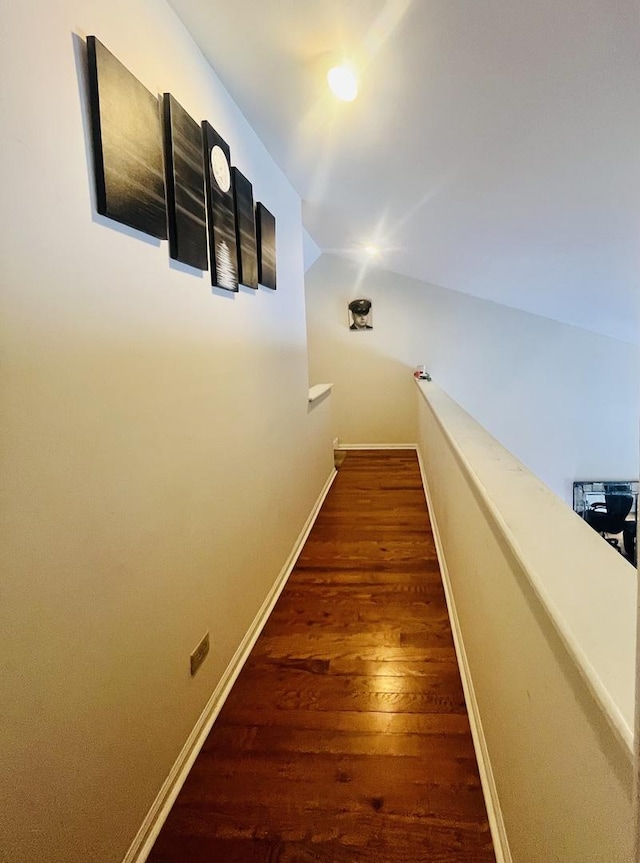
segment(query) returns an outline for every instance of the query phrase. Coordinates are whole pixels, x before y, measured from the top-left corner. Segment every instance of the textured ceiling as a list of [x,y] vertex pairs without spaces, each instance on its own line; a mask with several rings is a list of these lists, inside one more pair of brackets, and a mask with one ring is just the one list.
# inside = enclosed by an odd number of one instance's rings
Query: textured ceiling
[[[305,227],[322,250],[356,256],[363,245],[374,241],[384,250],[375,264],[389,270],[624,339],[637,340],[640,327],[640,19],[636,0],[232,0],[170,0],[227,89],[301,196]],[[362,70],[359,99],[349,104],[335,102],[328,93],[324,78],[328,66],[342,55],[353,59]]]

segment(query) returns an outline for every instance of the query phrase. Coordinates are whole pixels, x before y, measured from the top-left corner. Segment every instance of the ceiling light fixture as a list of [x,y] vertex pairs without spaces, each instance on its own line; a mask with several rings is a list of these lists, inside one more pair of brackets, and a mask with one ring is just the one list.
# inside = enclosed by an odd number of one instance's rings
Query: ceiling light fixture
[[345,64],[330,69],[327,75],[327,79],[330,87],[335,96],[343,101],[351,102],[356,98],[358,91],[358,84],[357,77],[353,69],[349,65]]

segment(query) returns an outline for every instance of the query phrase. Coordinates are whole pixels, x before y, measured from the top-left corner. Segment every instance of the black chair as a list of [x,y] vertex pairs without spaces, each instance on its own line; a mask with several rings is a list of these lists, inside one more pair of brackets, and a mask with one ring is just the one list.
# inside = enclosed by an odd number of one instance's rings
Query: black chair
[[635,565],[637,565],[637,546],[636,542],[637,528],[637,524],[636,520],[631,521],[627,520],[623,529],[623,541],[625,553],[628,559]]
[[592,504],[590,508],[585,512],[585,520],[611,544],[620,550],[618,541],[605,535],[610,534],[620,534],[624,529],[627,516],[633,506],[633,496],[624,494],[605,494],[605,502]]

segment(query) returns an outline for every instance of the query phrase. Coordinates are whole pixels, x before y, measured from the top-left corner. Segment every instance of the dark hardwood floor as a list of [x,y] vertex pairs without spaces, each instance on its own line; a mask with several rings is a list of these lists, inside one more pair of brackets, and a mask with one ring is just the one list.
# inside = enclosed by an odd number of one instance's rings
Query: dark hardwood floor
[[495,862],[435,550],[415,452],[409,451],[349,451],[294,570],[185,783],[149,857],[149,863],[421,863],[491,863]]

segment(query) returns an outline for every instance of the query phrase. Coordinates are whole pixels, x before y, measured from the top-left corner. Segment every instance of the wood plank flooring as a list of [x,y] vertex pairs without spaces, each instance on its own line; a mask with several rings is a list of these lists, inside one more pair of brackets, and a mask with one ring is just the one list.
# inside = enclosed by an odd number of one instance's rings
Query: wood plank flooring
[[495,863],[437,560],[415,451],[349,451],[288,582],[189,775],[149,857],[149,863],[425,863]]

